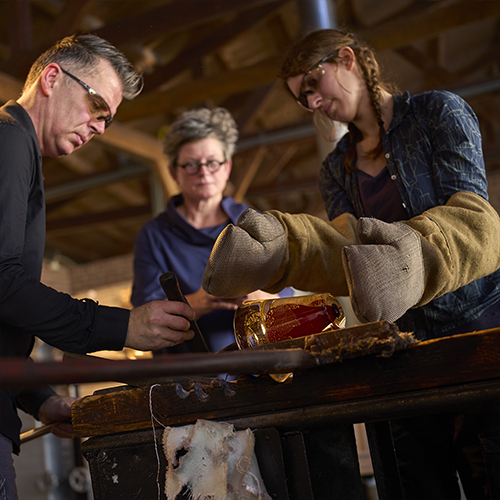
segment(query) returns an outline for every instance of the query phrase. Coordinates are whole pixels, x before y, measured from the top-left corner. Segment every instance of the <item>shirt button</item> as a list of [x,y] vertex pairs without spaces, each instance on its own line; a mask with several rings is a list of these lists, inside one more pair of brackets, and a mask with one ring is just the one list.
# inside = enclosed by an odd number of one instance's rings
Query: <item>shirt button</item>
[[397,176],[395,175],[391,175],[391,180],[395,181],[397,178]]
[[386,153],[385,156],[386,158],[390,158],[390,153]]

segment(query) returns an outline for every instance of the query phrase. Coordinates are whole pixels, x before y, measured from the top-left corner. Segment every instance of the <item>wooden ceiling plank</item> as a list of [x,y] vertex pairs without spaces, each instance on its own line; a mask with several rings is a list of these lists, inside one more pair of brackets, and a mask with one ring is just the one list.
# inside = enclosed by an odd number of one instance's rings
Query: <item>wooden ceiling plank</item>
[[111,23],[96,31],[96,34],[116,45],[120,45],[145,42],[167,33],[171,34],[210,22],[224,16],[245,11],[255,6],[278,2],[278,0],[263,0],[227,1],[222,0],[218,1],[192,0],[186,1],[182,0],[158,7],[137,15]]
[[484,67],[489,65],[496,64],[500,67],[500,42],[496,42],[488,47],[482,55],[471,63],[461,68],[457,73],[460,77],[468,76],[471,72],[475,72]]
[[282,14],[283,12],[283,8],[279,15],[271,17],[267,25],[267,27],[277,48],[280,53],[284,53],[284,52],[291,44],[291,40],[284,22]]
[[96,189],[131,179],[135,179],[141,176],[149,175],[150,173],[148,166],[133,168],[122,168],[116,171],[107,172],[97,175],[82,177],[79,180],[47,188],[45,191],[45,197],[46,203],[52,203],[58,200],[73,199],[82,193],[92,189]]
[[248,190],[247,195],[250,198],[257,197],[278,195],[300,191],[311,190],[316,190],[319,195],[318,184],[318,175],[305,178],[294,179],[283,182],[276,183],[258,187],[254,187]]
[[77,31],[77,29],[84,17],[95,2],[95,0],[79,0],[78,2],[74,1],[69,1],[65,2],[62,10],[56,17],[51,27],[50,32],[46,33],[42,40],[39,41],[38,46],[43,50],[48,46],[52,45],[56,41],[72,34]]
[[14,71],[16,75],[20,75],[25,72],[31,58],[30,58],[33,48],[33,40],[31,14],[30,4],[29,0],[15,0],[17,1],[7,3],[9,14],[9,42],[10,50],[9,65]]
[[151,215],[151,208],[149,204],[140,206],[128,207],[102,212],[85,214],[79,216],[47,221],[47,234],[51,236],[63,232],[67,235],[89,230],[91,226],[100,225],[127,219],[139,218],[145,215]]
[[486,1],[472,2],[468,0],[459,0],[455,2],[429,2],[429,8],[424,10],[420,13],[409,16],[403,14],[397,18],[385,23],[380,24],[373,28],[360,31],[360,36],[376,50],[382,50],[409,45],[414,41],[431,38],[458,27],[488,19],[500,16],[500,1]]
[[122,182],[106,186],[105,190],[108,193],[118,201],[121,203],[132,206],[139,206],[147,204],[149,202],[149,198],[145,196],[144,192],[138,189],[137,185],[131,185],[127,183]]
[[30,11],[30,4],[29,0],[16,0],[15,2],[10,2],[11,9],[12,7],[9,26],[11,30],[11,35],[12,57],[15,58],[19,57],[23,54],[30,53],[33,48],[32,25]]
[[267,151],[267,147],[261,146],[256,152],[253,157],[251,161],[249,166],[245,169],[243,177],[241,181],[237,187],[234,195],[233,196],[236,201],[241,203],[246,195],[247,191],[254,179],[262,163],[264,157]]
[[79,241],[76,245],[72,240],[64,238],[58,238],[51,241],[47,241],[46,251],[59,255],[70,256],[71,260],[78,263],[96,261],[105,258],[105,253],[103,250],[104,245],[101,238],[100,246],[96,246],[86,240],[84,245]]
[[169,170],[169,163],[163,152],[163,146],[159,140],[150,135],[122,124],[115,122],[102,136],[96,136],[96,139],[104,143],[128,152],[150,162],[153,172],[160,183],[166,199],[178,193],[179,189]]
[[60,157],[56,160],[65,165],[71,171],[81,175],[87,175],[92,174],[95,170],[95,166],[92,162],[87,160],[84,155],[78,154],[73,153],[73,154],[65,156]]
[[172,61],[168,64],[162,67],[157,67],[152,75],[144,75],[144,81],[145,86],[143,94],[154,90],[162,84],[183,71],[190,68],[199,61],[202,56],[218,49],[226,44],[231,40],[250,28],[281,6],[284,0],[280,0],[275,3],[260,5],[250,11],[240,15],[222,28],[219,28],[195,44],[183,51]]
[[[270,182],[265,184],[255,184],[251,185],[247,192],[248,197],[258,194],[262,191],[264,192],[268,187],[273,194],[277,190],[281,190],[284,186],[292,185],[292,191],[295,185],[299,186],[303,183],[304,187],[308,185],[311,179],[316,179],[316,188],[318,189],[317,173],[315,176],[289,178],[285,180],[281,178],[273,183]],[[315,140],[306,145],[306,149],[302,148],[300,154],[297,152],[289,158],[287,162],[283,164],[282,170],[295,170],[300,169],[303,164],[310,165],[311,163],[311,159],[317,158],[317,144]],[[308,167],[307,172],[309,173],[312,169]],[[317,161],[319,166],[320,161],[318,157]],[[287,190],[285,186],[284,192]]]
[[399,47],[394,50],[405,59],[425,73],[426,77],[432,81],[435,81],[444,85],[449,85],[457,82],[458,78],[437,63],[437,61],[433,58],[412,46],[408,45],[409,46]]
[[409,5],[411,5],[414,0],[406,0],[374,2],[371,0],[351,0],[351,4],[354,15],[360,25],[370,26],[380,22],[399,13]]
[[181,107],[190,107],[206,100],[220,98],[232,93],[239,92],[275,81],[278,64],[278,58],[272,58],[255,65],[234,70],[229,73],[225,72],[206,79],[193,81],[164,92],[159,91],[140,96],[133,101],[123,102],[117,113],[117,119],[123,121],[138,119],[158,114],[159,110],[171,110]]
[[446,62],[444,56],[445,51],[443,46],[444,42],[442,37],[437,36],[429,39],[425,44],[426,48],[426,52],[438,65],[443,66]]
[[273,165],[268,171],[263,179],[263,183],[269,184],[274,181],[285,167],[295,155],[300,147],[296,144],[291,144],[286,148],[284,152],[281,156]]
[[22,91],[23,85],[20,80],[4,72],[0,72],[0,101],[2,104],[6,102],[11,99],[17,99],[20,95]]
[[243,107],[239,110],[237,121],[239,130],[243,132],[245,131],[247,126],[249,126],[254,118],[258,113],[263,103],[266,102],[268,96],[274,85],[271,83],[256,88],[246,100]]
[[260,131],[252,135],[241,137],[236,146],[237,155],[261,145],[266,145],[309,144],[317,142],[317,127],[312,123],[308,123],[302,122],[298,125],[265,130],[264,134]]

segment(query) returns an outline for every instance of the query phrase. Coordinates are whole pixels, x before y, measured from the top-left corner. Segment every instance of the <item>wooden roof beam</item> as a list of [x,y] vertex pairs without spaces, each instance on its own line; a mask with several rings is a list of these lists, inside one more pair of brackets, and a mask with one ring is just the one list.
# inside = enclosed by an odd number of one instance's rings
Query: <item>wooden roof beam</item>
[[62,219],[58,219],[53,221],[47,221],[46,227],[48,236],[52,237],[59,236],[59,233],[66,235],[79,233],[90,230],[91,226],[102,225],[126,219],[142,218],[140,217],[151,215],[151,206],[148,204],[146,205],[122,208],[105,212],[89,213],[79,216]]
[[243,200],[261,165],[265,155],[267,151],[267,147],[261,146],[256,152],[251,160],[250,165],[245,169],[243,177],[239,183],[233,196],[236,201],[241,203]]
[[96,136],[96,139],[106,144],[127,152],[138,157],[146,160],[150,163],[155,176],[161,184],[165,199],[168,199],[179,192],[177,184],[170,173],[168,160],[163,151],[163,147],[160,141],[154,137],[148,134],[119,123],[113,122],[113,124],[102,136]]
[[202,56],[218,49],[226,44],[231,40],[250,28],[269,15],[284,3],[284,0],[280,0],[269,4],[259,5],[253,9],[242,14],[215,32],[210,34],[180,53],[175,59],[165,66],[156,68],[154,73],[150,75],[144,75],[144,81],[145,87],[143,94],[153,90],[176,75],[198,63]]
[[281,172],[296,154],[299,148],[298,144],[291,144],[286,147],[284,151],[278,160],[273,163],[272,167],[268,170],[263,179],[263,183],[268,184],[272,183],[278,176]]
[[234,93],[254,88],[260,85],[266,84],[275,80],[279,62],[277,58],[272,58],[252,66],[221,73],[209,78],[197,80],[176,87],[164,92],[159,91],[140,96],[133,101],[123,102],[117,113],[117,119],[123,121],[138,119],[155,115],[164,110],[170,110],[180,107],[191,107],[208,99],[215,99]]
[[399,47],[395,49],[396,52],[410,63],[423,72],[430,81],[434,81],[441,85],[448,85],[456,83],[459,79],[457,77],[438,64],[438,62],[433,58],[412,46],[408,45],[409,46]]
[[274,87],[272,83],[270,83],[265,85],[257,87],[246,100],[243,106],[238,114],[237,121],[240,132],[244,132],[249,124],[250,125],[255,116],[257,115],[263,103],[267,102],[267,98]]
[[201,24],[205,24],[227,15],[243,12],[257,6],[276,2],[279,0],[247,0],[243,2],[222,0],[217,1],[192,0],[188,1],[169,3],[139,14],[134,13],[128,18],[107,25],[100,29],[96,30],[96,34],[116,45],[124,45],[134,43],[143,43],[147,40],[153,39],[166,33],[173,34]]
[[42,50],[51,45],[56,41],[72,34],[76,31],[82,20],[94,2],[96,0],[80,0],[77,2],[73,1],[69,1],[64,4],[61,11],[54,20],[54,21],[49,32],[45,33],[43,39],[39,41],[38,45]]
[[9,39],[10,51],[8,65],[14,70],[16,75],[22,75],[26,70],[30,63],[33,46],[32,26],[30,5],[29,0],[16,0],[16,2],[7,2],[8,11],[10,11],[8,26],[9,26]]
[[429,2],[430,7],[420,12],[407,17],[403,11],[401,15],[377,26],[377,27],[360,31],[360,36],[376,50],[382,50],[409,45],[415,41],[438,36],[448,30],[487,19],[500,16],[500,2],[492,1],[471,2],[470,0],[460,0],[453,2]]
[[6,102],[11,99],[17,99],[20,95],[22,91],[23,84],[16,78],[4,72],[0,72],[0,101],[2,104]]

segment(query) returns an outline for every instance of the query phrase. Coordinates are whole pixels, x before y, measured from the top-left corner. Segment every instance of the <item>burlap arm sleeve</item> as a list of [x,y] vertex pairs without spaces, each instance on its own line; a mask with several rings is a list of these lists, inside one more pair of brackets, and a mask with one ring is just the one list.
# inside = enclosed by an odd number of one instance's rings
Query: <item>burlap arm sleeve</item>
[[[425,271],[425,285],[422,299],[413,307],[418,307],[495,271],[500,267],[500,217],[493,207],[481,196],[471,192],[460,192],[453,195],[444,206],[433,207],[422,214],[402,223],[407,225],[418,233],[421,240]],[[329,292],[335,295],[348,295],[341,255],[343,246],[360,243],[356,230],[357,219],[352,214],[345,214],[329,222],[304,214],[292,215],[274,211],[268,212],[279,220],[286,232],[289,244],[288,250],[278,272],[266,290],[273,293],[287,286],[313,292]]]
[[421,237],[425,271],[425,283],[424,294],[415,307],[421,306],[447,293],[455,290],[475,280],[490,274],[500,268],[500,217],[493,207],[481,196],[470,192],[460,192],[453,195],[444,206],[435,207],[408,221],[401,221],[416,231]]
[[301,290],[313,292],[327,292],[340,296],[348,296],[348,291],[342,261],[342,247],[357,243],[356,230],[357,219],[351,214],[343,214],[330,222],[305,214],[289,214],[271,210],[267,213],[279,220],[285,230],[288,241],[288,249],[279,270],[275,275],[271,284],[266,287],[266,291],[275,293],[287,286],[292,286]]

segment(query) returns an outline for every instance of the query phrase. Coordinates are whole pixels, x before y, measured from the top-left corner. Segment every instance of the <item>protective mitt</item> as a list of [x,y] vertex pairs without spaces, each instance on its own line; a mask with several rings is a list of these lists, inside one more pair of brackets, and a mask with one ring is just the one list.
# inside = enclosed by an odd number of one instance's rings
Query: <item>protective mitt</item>
[[[312,292],[328,292],[338,296],[347,295],[346,273],[351,281],[351,301],[357,304],[356,314],[365,321],[396,320],[410,307],[418,307],[495,271],[500,267],[500,217],[492,206],[481,196],[470,192],[460,192],[454,194],[444,206],[433,207],[422,214],[405,222],[388,224],[364,220],[356,231],[357,218],[347,213],[328,223],[318,218],[303,214],[294,215],[273,211],[262,214],[252,211],[245,212],[238,222],[238,230],[227,228],[219,237],[210,257],[203,280],[203,286],[207,292],[217,296],[236,297],[260,288],[273,294],[288,286]],[[379,262],[390,257],[404,266],[406,261],[409,270],[400,272],[392,284],[388,281],[395,278],[394,273],[387,275],[383,290],[391,288],[395,291],[387,298],[375,284],[364,292],[366,279],[373,274],[382,282],[382,265],[374,270],[369,261],[375,251]],[[418,238],[423,261],[424,283],[423,294],[419,283]],[[344,260],[348,268],[344,274],[342,248],[360,243],[364,245],[354,251],[348,250]],[[356,255],[363,263],[365,270],[353,260]],[[371,247],[387,244],[387,248],[375,250]],[[386,267],[397,269],[396,265],[385,263]],[[406,233],[401,226],[409,228]],[[396,257],[397,250],[403,252]]]
[[453,194],[445,205],[432,208],[404,223],[420,234],[421,239],[425,270],[425,287],[423,296],[414,307],[419,307],[447,293],[455,290],[473,281],[495,272],[500,266],[500,217],[494,208],[481,195],[464,191]]
[[347,295],[348,291],[342,264],[341,250],[344,246],[355,242],[356,218],[350,214],[345,214],[328,223],[319,218],[304,214],[295,215],[272,211],[261,213],[248,208],[240,217],[236,226],[229,225],[219,236],[215,244],[205,270],[202,285],[206,292],[221,297],[234,297],[241,296],[258,289],[271,293],[277,293],[289,285],[301,290],[316,292],[328,291],[336,295]]
[[343,250],[343,262],[353,310],[360,321],[367,322],[385,319],[392,322],[399,318],[410,308],[419,302],[422,297],[424,289],[424,262],[420,237],[412,228],[400,223],[388,223],[372,218],[361,218],[358,222],[358,234],[361,243],[371,243],[367,245],[356,245],[346,246]]
[[343,250],[344,266],[354,312],[361,321],[397,320],[410,308],[420,306],[494,272],[500,267],[500,219],[496,211],[483,197],[471,192],[459,192],[450,197],[446,205],[434,207],[407,221],[389,224],[375,219],[361,218],[358,225],[358,235],[362,245],[347,247]]
[[253,291],[264,288],[277,272],[287,252],[288,242],[284,229],[277,219],[269,215],[260,213],[252,209],[247,209],[238,219],[237,226],[229,225],[223,230],[216,241],[204,273],[202,284],[206,292],[220,297],[229,298],[243,296]]

